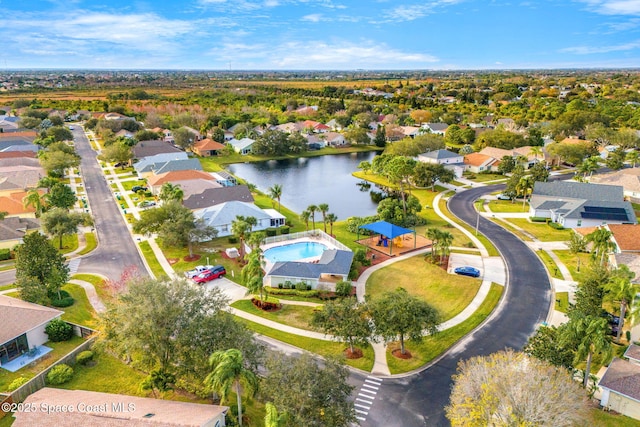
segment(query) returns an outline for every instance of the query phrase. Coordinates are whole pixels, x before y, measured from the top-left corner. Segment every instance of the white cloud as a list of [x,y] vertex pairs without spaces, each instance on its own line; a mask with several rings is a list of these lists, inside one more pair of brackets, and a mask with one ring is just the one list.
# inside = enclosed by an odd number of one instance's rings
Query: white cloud
[[606,46],[581,46],[571,47],[565,48],[560,50],[561,53],[571,53],[581,55],[596,54],[614,52],[626,51],[638,49],[640,48],[640,40],[636,41],[618,45]]
[[410,21],[422,18],[423,17],[435,13],[438,8],[459,3],[465,0],[436,0],[426,4],[401,5],[389,10],[384,11],[383,14],[386,22],[393,21]]
[[577,1],[588,4],[588,9],[596,13],[606,15],[640,15],[640,0],[577,0]]
[[305,16],[304,16],[300,19],[303,21],[313,22],[316,23],[321,21],[322,19],[323,21],[323,16],[320,14],[310,14]]

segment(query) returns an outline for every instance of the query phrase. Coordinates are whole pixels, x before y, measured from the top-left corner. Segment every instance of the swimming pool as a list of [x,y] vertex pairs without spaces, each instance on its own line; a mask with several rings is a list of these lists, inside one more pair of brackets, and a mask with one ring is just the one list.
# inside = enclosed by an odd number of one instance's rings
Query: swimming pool
[[294,243],[275,247],[268,249],[264,252],[264,258],[270,263],[291,261],[295,261],[307,258],[318,257],[329,248],[321,243],[313,242],[298,242]]

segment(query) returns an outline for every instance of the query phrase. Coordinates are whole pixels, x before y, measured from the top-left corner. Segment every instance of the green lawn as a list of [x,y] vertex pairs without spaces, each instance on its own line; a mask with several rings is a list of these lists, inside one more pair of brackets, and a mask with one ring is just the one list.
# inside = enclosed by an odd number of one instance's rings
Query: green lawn
[[6,284],[8,285],[4,285],[0,286],[0,291],[3,291],[15,288],[15,284]]
[[94,250],[97,246],[97,239],[95,233],[91,232],[89,233],[84,233],[85,241],[86,241],[86,245],[82,250],[77,253],[80,255],[84,255]]
[[555,307],[554,305],[555,310],[559,311],[566,314],[568,312],[569,304],[568,296],[568,292],[556,292],[555,297]]
[[121,181],[122,186],[123,186],[126,191],[131,191],[131,189],[135,186],[146,186],[146,180],[129,180],[125,181]]
[[449,274],[442,268],[431,263],[428,256],[415,256],[406,260],[394,263],[373,273],[366,284],[366,294],[374,299],[385,292],[391,291],[399,287],[405,288],[408,293],[426,301],[437,309],[442,317],[442,322],[452,318],[466,308],[476,295],[482,280],[463,276]]
[[159,278],[166,275],[165,271],[158,261],[150,245],[147,241],[141,241],[139,245],[144,256],[151,270],[156,277]]
[[563,276],[559,270],[556,263],[546,251],[542,250],[537,250],[536,253],[545,265],[548,271],[552,277],[559,279],[563,279]]
[[534,223],[525,218],[508,218],[508,221],[521,228],[541,241],[561,241],[565,242],[570,240],[570,236],[573,231],[570,229],[557,230],[544,223]]
[[[569,270],[574,281],[581,281],[583,273],[589,269],[589,265],[591,262],[591,257],[589,253],[584,253],[574,254],[567,250],[554,250],[553,252],[557,255],[560,260]],[[578,258],[580,261],[580,271],[578,271]]]
[[500,255],[497,249],[485,236],[480,233],[475,234],[475,229],[469,225],[459,220],[452,215],[448,210],[447,203],[445,199],[441,199],[439,206],[442,213],[473,234],[477,236],[474,236],[484,245],[488,252],[489,256],[498,256]]
[[59,309],[65,312],[62,316],[62,319],[72,323],[93,328],[97,326],[98,321],[97,316],[95,311],[89,302],[85,290],[79,285],[67,283],[62,289],[68,292],[75,301],[73,305]]
[[498,303],[502,294],[503,287],[497,284],[493,283],[486,299],[476,311],[466,320],[462,323],[456,326],[440,332],[435,335],[423,338],[420,342],[408,341],[405,342],[405,347],[412,354],[412,359],[400,359],[393,356],[392,351],[400,346],[398,343],[390,343],[387,347],[387,361],[391,374],[396,374],[408,372],[418,368],[433,360],[453,345],[480,324],[493,310]]
[[13,380],[22,376],[28,379],[31,379],[44,369],[50,366],[59,359],[70,352],[84,341],[81,337],[74,336],[71,340],[63,342],[47,342],[45,345],[53,349],[52,351],[38,360],[35,366],[28,365],[13,373],[0,368],[0,392],[6,392],[9,385]]
[[0,427],[9,427],[13,425],[14,419],[12,415],[12,413],[10,413],[8,414],[2,418],[0,418]]
[[[270,337],[313,353],[318,354],[324,357],[335,356],[341,356],[348,345],[340,342],[322,340],[300,336],[269,328],[265,326],[236,316],[235,319],[244,324],[250,329],[257,333]],[[374,355],[373,349],[369,344],[363,348],[363,357],[359,359],[345,359],[345,363],[353,367],[369,372],[373,369]]]
[[590,425],[597,427],[640,427],[640,421],[629,417],[604,411],[600,409],[593,408],[589,413],[589,417]]
[[523,208],[522,203],[516,202],[512,203],[511,201],[505,200],[489,200],[487,204],[489,208],[492,212],[501,213],[525,213],[529,211],[529,207],[527,203]]
[[507,221],[503,219],[490,218],[490,220],[502,227],[506,229],[516,235],[520,240],[527,241],[534,241],[531,237],[526,234],[512,225],[512,224]]
[[474,174],[464,173],[463,177],[472,181],[481,183],[490,181],[501,180],[505,180],[507,179],[503,174],[485,173]]
[[107,305],[115,301],[115,299],[110,291],[106,288],[104,279],[102,277],[90,274],[75,274],[70,278],[73,279],[82,280],[89,283],[93,284],[94,288],[95,288],[99,298]]
[[51,241],[54,246],[59,249],[62,254],[66,254],[74,251],[79,247],[78,237],[76,233],[71,235],[64,235],[62,239],[62,250],[59,245],[60,241],[58,237],[53,237]]
[[314,330],[310,325],[314,312],[317,308],[307,306],[293,305],[289,305],[283,304],[281,309],[275,312],[268,312],[261,310],[254,306],[250,300],[240,300],[231,304],[232,307],[263,318],[283,324],[302,329]]

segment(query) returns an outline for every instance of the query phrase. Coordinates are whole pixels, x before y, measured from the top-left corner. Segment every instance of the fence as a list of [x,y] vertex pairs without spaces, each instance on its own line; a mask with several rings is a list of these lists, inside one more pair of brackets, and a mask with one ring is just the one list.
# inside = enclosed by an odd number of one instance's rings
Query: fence
[[332,244],[338,249],[343,250],[350,251],[350,249],[346,246],[337,240],[321,230],[311,230],[309,231],[304,231],[295,233],[276,236],[268,237],[265,240],[265,244],[269,244],[274,243],[287,241],[302,238],[306,238],[326,240]]

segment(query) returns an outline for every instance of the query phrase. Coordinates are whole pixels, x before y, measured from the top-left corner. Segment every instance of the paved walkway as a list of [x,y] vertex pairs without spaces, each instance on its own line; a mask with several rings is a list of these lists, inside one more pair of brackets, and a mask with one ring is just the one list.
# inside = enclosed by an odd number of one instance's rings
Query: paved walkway
[[72,279],[68,282],[74,284],[81,286],[85,291],[88,299],[90,303],[94,309],[97,313],[103,313],[107,311],[106,307],[102,301],[97,294],[95,287],[90,283],[82,280]]

